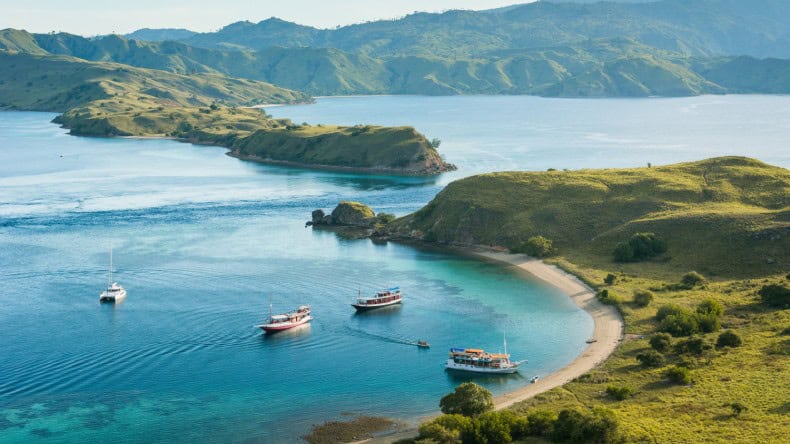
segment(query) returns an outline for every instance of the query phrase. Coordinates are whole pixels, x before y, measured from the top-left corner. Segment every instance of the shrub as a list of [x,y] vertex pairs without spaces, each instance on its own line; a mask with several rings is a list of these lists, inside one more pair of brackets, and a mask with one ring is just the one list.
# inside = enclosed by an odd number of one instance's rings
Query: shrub
[[657,238],[654,233],[635,233],[627,242],[618,244],[613,252],[615,261],[620,262],[632,262],[645,260],[656,256],[666,251],[666,245],[664,241]]
[[645,290],[635,290],[633,298],[635,304],[639,307],[645,307],[649,305],[653,301],[654,297],[653,293],[649,291]]
[[716,348],[733,347],[737,347],[742,345],[742,339],[735,333],[729,330],[728,330],[721,333],[718,337],[716,343]]
[[604,278],[604,283],[608,285],[613,285],[616,281],[616,277],[614,274],[610,273]]
[[769,285],[766,285],[761,288],[758,293],[763,304],[773,307],[782,308],[790,308],[790,287],[782,284],[773,284]]
[[450,444],[461,443],[466,436],[470,435],[473,429],[473,419],[457,414],[451,414],[447,415],[443,415],[431,421],[421,424],[419,428],[419,439],[429,439],[438,443],[445,444]]
[[675,351],[680,354],[686,354],[684,353],[699,355],[703,354],[707,350],[711,349],[712,347],[708,342],[701,338],[692,338],[677,343],[675,346]]
[[681,283],[685,288],[690,289],[705,283],[705,279],[703,275],[695,271],[691,271],[683,275],[681,279]]
[[649,342],[652,348],[657,351],[662,353],[668,351],[671,345],[671,335],[664,333],[657,333],[650,338]]
[[520,247],[515,251],[524,253],[531,256],[540,258],[550,256],[553,252],[553,245],[552,241],[542,236],[534,236],[529,238],[526,242],[522,243]]
[[665,304],[658,308],[656,315],[656,320],[660,322],[668,316],[671,315],[675,315],[679,314],[688,313],[688,310],[678,305],[672,304]]
[[557,418],[557,416],[555,412],[548,410],[539,409],[530,411],[527,415],[527,434],[531,436],[547,436],[551,434],[553,430],[553,425]]
[[689,369],[685,367],[679,366],[673,366],[666,370],[665,375],[671,383],[682,385],[687,385],[691,383],[691,373]]
[[595,408],[591,414],[586,414],[574,409],[568,409],[562,410],[554,424],[554,429],[551,436],[553,440],[561,442],[589,442],[606,443],[616,441],[618,430],[618,424],[614,415],[611,411],[600,408]]
[[737,417],[741,415],[740,414],[748,409],[745,405],[739,402],[734,402],[727,405],[731,408],[733,417]]
[[659,331],[668,333],[675,337],[689,336],[697,332],[699,328],[697,317],[689,313],[682,313],[668,316],[661,321],[658,329]]
[[617,305],[622,302],[620,298],[616,293],[610,292],[605,288],[597,293],[598,300],[605,304],[610,305]]
[[719,317],[723,315],[724,311],[723,306],[719,302],[712,299],[704,299],[697,308],[696,312],[700,314],[710,314]]
[[458,386],[453,393],[448,394],[441,398],[440,403],[441,411],[446,414],[460,414],[466,416],[476,416],[494,409],[493,396],[489,391],[475,383],[467,382]]
[[636,360],[644,367],[661,367],[664,363],[664,356],[660,353],[654,350],[649,350],[644,352],[637,355]]
[[718,316],[711,314],[696,314],[696,320],[698,325],[698,329],[700,332],[709,333],[717,331],[720,329],[720,319]]
[[632,396],[633,392],[632,388],[625,386],[617,386],[611,385],[606,388],[607,395],[616,400],[621,401],[626,399]]
[[514,438],[516,439],[526,436],[528,422],[527,418],[518,415],[514,412],[507,410],[485,413],[474,419],[473,424],[473,430],[470,436],[465,441],[484,444],[489,443],[510,443]]
[[424,423],[419,426],[419,433],[418,440],[425,440],[432,443],[441,444],[462,444],[461,432],[457,430],[449,429],[433,421]]
[[394,220],[395,220],[396,216],[392,214],[381,212],[376,216],[378,222],[379,222],[385,225],[388,224]]

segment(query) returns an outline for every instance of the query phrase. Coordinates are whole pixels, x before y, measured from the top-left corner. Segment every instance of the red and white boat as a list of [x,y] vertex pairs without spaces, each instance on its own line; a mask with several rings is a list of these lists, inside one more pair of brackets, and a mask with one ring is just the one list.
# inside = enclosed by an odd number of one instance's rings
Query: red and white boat
[[270,308],[270,315],[268,320],[266,323],[256,326],[268,333],[273,333],[286,330],[309,323],[312,319],[310,308],[307,304],[299,307],[296,311],[275,315],[271,314],[271,305]]
[[371,297],[358,297],[356,303],[350,304],[358,311],[364,311],[372,309],[390,306],[402,303],[402,298],[400,290],[397,286],[383,291],[377,292],[375,296]]

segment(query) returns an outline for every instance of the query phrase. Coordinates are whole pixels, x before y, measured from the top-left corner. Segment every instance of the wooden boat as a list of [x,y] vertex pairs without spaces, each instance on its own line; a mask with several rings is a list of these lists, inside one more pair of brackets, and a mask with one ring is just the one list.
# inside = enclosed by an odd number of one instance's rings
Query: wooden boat
[[306,305],[301,306],[296,310],[291,312],[280,314],[271,314],[271,304],[270,306],[270,316],[266,323],[256,326],[268,333],[273,333],[286,330],[309,323],[312,319],[310,308],[310,306]]
[[375,296],[371,297],[361,297],[361,291],[356,303],[350,304],[358,311],[363,311],[390,306],[402,303],[402,296],[399,287],[394,287],[383,291],[377,292]]

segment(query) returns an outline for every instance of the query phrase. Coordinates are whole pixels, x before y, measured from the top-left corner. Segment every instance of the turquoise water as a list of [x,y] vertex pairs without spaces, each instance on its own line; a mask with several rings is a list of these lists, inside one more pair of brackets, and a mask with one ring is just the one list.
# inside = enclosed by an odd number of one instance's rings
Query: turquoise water
[[[506,332],[509,351],[518,359],[529,359],[523,376],[474,378],[497,394],[523,386],[533,374],[544,375],[569,363],[583,348],[592,328],[591,318],[554,290],[503,267],[445,253],[389,243],[381,245],[303,228],[313,208],[331,209],[340,199],[362,200],[379,210],[403,215],[424,205],[449,179],[482,171],[633,165],[742,153],[788,167],[790,157],[783,145],[790,133],[790,97],[711,97],[630,101],[579,101],[502,97],[423,98],[366,97],[322,100],[314,106],[271,108],[271,114],[315,122],[413,124],[430,136],[444,140],[440,150],[461,169],[449,175],[429,179],[342,174],[256,165],[225,156],[223,149],[155,140],[73,138],[50,122],[52,113],[0,112],[0,442],[200,442],[291,442],[315,423],[361,413],[412,419],[436,410],[438,399],[465,378],[444,372],[441,365],[450,346],[478,346],[497,351]],[[277,311],[311,303],[316,319],[309,328],[268,338],[252,327],[266,315],[270,293]],[[358,316],[349,305],[359,289],[364,293],[399,284],[407,300],[401,308]],[[116,278],[130,293],[125,303],[115,306],[98,304],[98,295],[106,281],[108,247],[114,247]],[[405,343],[426,338],[434,347],[424,351]],[[638,109],[644,111],[639,129],[632,129]]]

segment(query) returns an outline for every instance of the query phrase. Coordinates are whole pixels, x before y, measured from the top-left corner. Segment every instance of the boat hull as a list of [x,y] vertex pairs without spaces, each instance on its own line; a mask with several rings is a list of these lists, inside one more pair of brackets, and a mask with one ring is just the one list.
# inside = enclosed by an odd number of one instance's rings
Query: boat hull
[[122,301],[126,296],[126,291],[124,290],[125,291],[118,292],[118,294],[109,295],[102,293],[100,296],[99,301],[101,302],[114,303]]
[[482,367],[465,364],[459,364],[449,360],[445,366],[447,370],[451,370],[469,372],[487,374],[512,374],[518,372],[518,365],[502,368]]
[[397,305],[402,303],[402,299],[397,299],[399,300],[390,301],[382,303],[376,304],[351,304],[356,310],[361,312],[364,311],[374,310],[374,309],[392,306]]
[[275,324],[266,324],[258,325],[258,327],[267,333],[274,333],[291,329],[308,323],[312,320],[312,316],[307,316],[302,319],[296,322],[281,323]]

